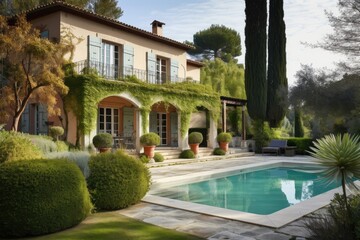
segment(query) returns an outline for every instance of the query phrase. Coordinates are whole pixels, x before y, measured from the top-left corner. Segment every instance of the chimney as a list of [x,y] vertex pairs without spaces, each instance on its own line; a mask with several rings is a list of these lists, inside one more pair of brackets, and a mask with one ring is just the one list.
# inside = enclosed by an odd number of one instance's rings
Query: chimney
[[162,26],[166,24],[165,23],[155,20],[151,23],[152,27],[152,33],[157,35],[159,36],[163,36],[163,30]]

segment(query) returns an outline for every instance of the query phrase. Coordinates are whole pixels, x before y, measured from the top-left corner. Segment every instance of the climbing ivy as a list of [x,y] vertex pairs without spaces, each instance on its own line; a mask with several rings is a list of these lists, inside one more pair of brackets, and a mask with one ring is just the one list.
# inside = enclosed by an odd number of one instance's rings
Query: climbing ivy
[[187,133],[190,119],[190,114],[197,111],[195,107],[202,106],[208,109],[211,113],[214,120],[218,119],[221,107],[219,94],[215,92],[207,86],[188,82],[167,84],[160,85],[148,84],[133,77],[130,77],[123,80],[112,81],[103,79],[96,75],[75,75],[66,77],[65,82],[70,90],[68,94],[65,98],[66,106],[74,113],[77,118],[77,124],[78,134],[89,134],[95,127],[99,102],[106,97],[117,95],[123,93],[127,93],[131,95],[140,102],[141,106],[140,111],[142,118],[142,128],[144,133],[147,131],[149,123],[147,117],[151,110],[152,105],[160,101],[165,103],[174,105],[181,113],[181,128],[180,130],[182,138]]

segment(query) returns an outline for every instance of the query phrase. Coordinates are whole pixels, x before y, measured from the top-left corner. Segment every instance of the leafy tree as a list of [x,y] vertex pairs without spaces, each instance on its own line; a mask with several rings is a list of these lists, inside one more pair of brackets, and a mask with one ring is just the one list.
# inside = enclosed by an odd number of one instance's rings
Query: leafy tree
[[247,97],[247,107],[250,117],[255,120],[264,121],[266,117],[267,97],[266,65],[266,35],[267,13],[267,0],[246,0],[245,3],[246,6],[245,11],[246,16],[245,37],[246,52],[245,57],[245,85]]
[[326,35],[323,42],[315,44],[309,44],[310,46],[322,48],[326,50],[343,54],[348,57],[348,61],[340,63],[339,66],[347,72],[360,73],[360,28],[360,0],[338,0],[339,15],[334,15],[334,13],[327,11],[326,13],[330,24],[333,30],[333,33]]
[[269,123],[270,127],[278,127],[285,116],[287,108],[288,90],[288,86],[286,74],[286,42],[285,29],[283,5],[283,0],[270,0],[269,20],[268,43],[268,60],[267,93],[267,120]]
[[242,66],[237,64],[233,61],[227,63],[218,58],[213,61],[205,61],[204,66],[201,70],[200,78],[200,82],[205,85],[208,85],[212,87],[212,89],[225,96],[235,97],[245,99],[246,97],[245,93],[244,78],[244,70]]
[[228,62],[236,57],[241,55],[241,50],[240,35],[234,30],[223,25],[218,25],[212,24],[208,29],[202,30],[194,34],[193,39],[193,43],[186,41],[185,43],[195,46],[195,50],[189,52],[190,54],[195,55],[200,55],[206,59],[210,59],[221,58],[223,61]]
[[346,74],[339,81],[337,78],[337,74],[332,72],[328,72],[324,70],[316,70],[310,66],[304,65],[301,70],[297,72],[296,76],[297,80],[295,84],[290,91],[290,103],[295,107],[301,107],[302,113],[311,117],[310,123],[312,130],[312,134],[316,137],[333,132],[342,132],[345,128],[349,131],[354,133],[358,131],[356,125],[359,114],[357,110],[360,103],[360,76],[355,74],[350,75]]
[[18,17],[16,24],[12,26],[7,23],[6,18],[0,16],[0,52],[0,56],[3,60],[4,74],[6,81],[2,86],[0,90],[2,97],[2,101],[0,101],[0,122],[6,122],[9,117],[13,117],[12,128],[15,132],[18,128],[20,118],[30,98],[36,99],[38,102],[47,104],[49,115],[60,115],[60,110],[56,105],[56,93],[64,94],[68,91],[62,79],[63,75],[62,66],[64,62],[63,56],[68,52],[69,48],[66,44],[50,42],[48,39],[41,39],[39,31],[26,21],[25,16]]
[[93,6],[93,9],[95,13],[105,16],[110,18],[117,19],[121,17],[123,13],[122,9],[119,7],[117,7],[117,0],[96,0]]

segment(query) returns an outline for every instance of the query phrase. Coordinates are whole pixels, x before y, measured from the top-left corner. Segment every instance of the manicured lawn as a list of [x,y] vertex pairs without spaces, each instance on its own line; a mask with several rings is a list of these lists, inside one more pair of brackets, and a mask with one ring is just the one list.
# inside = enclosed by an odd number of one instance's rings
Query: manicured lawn
[[162,240],[166,239],[177,240],[198,240],[203,239],[198,237],[181,233],[138,221],[121,215],[115,212],[106,212],[102,213],[97,213],[92,215],[76,227],[57,233],[29,239],[34,240],[41,240],[45,239],[54,240],[86,240],[107,240],[111,239],[116,240]]

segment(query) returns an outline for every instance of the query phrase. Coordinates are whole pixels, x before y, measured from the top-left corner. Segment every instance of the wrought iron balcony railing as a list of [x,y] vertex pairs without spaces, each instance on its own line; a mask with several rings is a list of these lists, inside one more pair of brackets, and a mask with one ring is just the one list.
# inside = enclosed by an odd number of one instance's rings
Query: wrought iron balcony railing
[[173,83],[184,82],[184,81],[197,83],[199,81],[196,81],[191,78],[181,78],[177,76],[169,76],[171,75],[161,73],[128,67],[112,64],[105,64],[101,62],[84,60],[75,63],[75,71],[80,74],[86,74],[93,73],[103,77],[110,80],[116,80],[123,79],[128,76],[134,76],[138,79],[146,82],[152,84],[158,84]]

